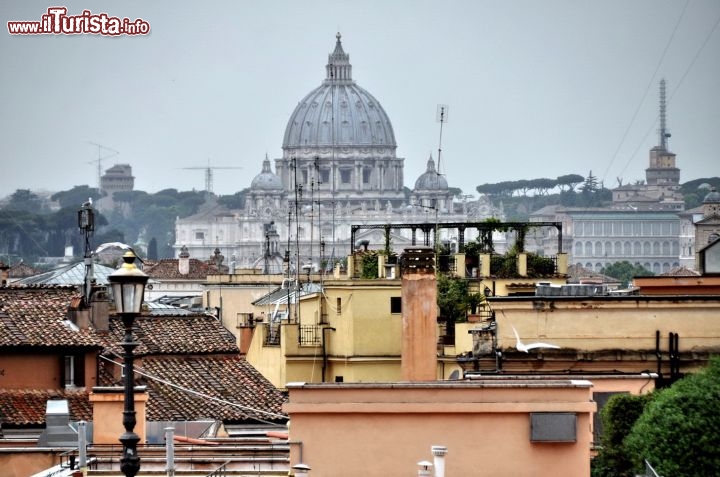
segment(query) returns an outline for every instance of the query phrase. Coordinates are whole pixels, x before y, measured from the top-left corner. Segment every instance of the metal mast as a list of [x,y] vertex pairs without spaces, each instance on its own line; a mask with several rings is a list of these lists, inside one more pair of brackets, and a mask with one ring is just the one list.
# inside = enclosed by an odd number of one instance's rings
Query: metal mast
[[666,82],[664,78],[660,82],[659,102],[660,104],[660,117],[659,140],[659,146],[663,151],[668,151],[668,139],[672,135],[667,131],[666,118]]

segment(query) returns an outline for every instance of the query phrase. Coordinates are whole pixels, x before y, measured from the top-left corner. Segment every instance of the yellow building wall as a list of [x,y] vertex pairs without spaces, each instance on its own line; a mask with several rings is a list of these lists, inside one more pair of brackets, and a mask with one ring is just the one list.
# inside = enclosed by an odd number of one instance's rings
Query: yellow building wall
[[332,328],[323,332],[318,330],[320,340],[325,339],[325,355],[321,343],[317,345],[300,345],[298,338],[299,328],[297,323],[284,323],[281,328],[281,347],[262,346],[267,327],[258,324],[247,357],[248,361],[276,386],[283,389],[287,382],[323,382],[323,368],[325,368],[325,382],[334,382],[337,376],[345,382],[373,382],[399,379],[402,324],[402,313],[391,313],[390,302],[391,297],[400,298],[400,280],[329,280],[324,283],[324,294],[314,294],[301,299],[299,308],[300,325]]
[[245,359],[276,387],[281,389],[285,387],[286,382],[284,361],[284,357],[280,346],[264,346],[264,340],[267,333],[267,328],[266,324],[258,324],[255,328],[252,341],[249,348]]
[[[680,334],[680,350],[720,350],[720,300],[682,298],[659,299],[638,296],[634,297],[564,300],[534,299],[505,300],[499,299],[490,301],[496,316],[498,347],[503,348],[515,347],[516,341],[512,328],[516,329],[523,342],[528,343],[536,341],[548,342],[564,348],[586,351],[597,351],[614,349],[638,351],[642,350],[655,351],[655,331],[660,330],[662,349],[667,349],[667,336],[671,332]],[[457,352],[470,351],[471,347],[458,348]]]

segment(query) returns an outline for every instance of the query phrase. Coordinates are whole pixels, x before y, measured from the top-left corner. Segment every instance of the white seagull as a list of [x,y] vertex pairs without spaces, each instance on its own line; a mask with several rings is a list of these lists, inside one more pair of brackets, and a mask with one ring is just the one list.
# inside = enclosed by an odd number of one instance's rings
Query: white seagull
[[530,349],[541,348],[551,348],[558,349],[561,347],[551,344],[539,342],[527,344],[527,345],[521,342],[519,335],[515,328],[511,326],[515,335],[516,339],[516,349],[523,352],[528,353]]

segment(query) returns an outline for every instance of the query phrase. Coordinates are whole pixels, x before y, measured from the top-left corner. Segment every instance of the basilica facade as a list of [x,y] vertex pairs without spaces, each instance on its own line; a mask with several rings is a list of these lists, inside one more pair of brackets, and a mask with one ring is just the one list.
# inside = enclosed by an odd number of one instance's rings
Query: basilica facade
[[[315,269],[323,262],[336,260],[347,255],[356,244],[351,244],[351,225],[369,225],[481,221],[489,217],[504,218],[501,210],[494,209],[487,199],[458,202],[432,156],[427,159],[426,170],[409,190],[404,181],[404,159],[396,155],[397,145],[391,121],[379,101],[353,80],[351,63],[338,33],[334,49],[328,56],[325,77],[321,84],[301,99],[289,118],[283,138],[282,157],[271,160],[265,157],[245,196],[244,209],[231,211],[211,201],[196,215],[176,221],[176,256],[184,246],[192,257],[208,259],[217,249],[226,257],[231,268],[253,268],[269,273],[281,273],[286,255],[292,265],[309,266]],[[431,237],[411,237],[410,231],[400,230],[391,237],[392,248],[397,251],[413,243],[433,243],[438,240],[451,244],[458,239],[449,232]],[[355,237],[366,242],[371,249],[386,247],[384,232],[380,230],[365,230]],[[464,240],[473,240],[473,230],[468,230]]]

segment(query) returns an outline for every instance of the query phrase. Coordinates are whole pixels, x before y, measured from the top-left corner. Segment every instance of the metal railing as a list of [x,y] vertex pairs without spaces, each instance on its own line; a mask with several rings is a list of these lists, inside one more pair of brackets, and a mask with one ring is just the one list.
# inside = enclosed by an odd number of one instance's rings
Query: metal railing
[[321,327],[317,325],[300,325],[299,330],[299,344],[302,346],[320,346],[322,342]]
[[227,467],[232,461],[229,460],[224,463],[219,467],[210,473],[205,476],[207,477],[224,477],[228,475],[227,471]]
[[270,323],[265,325],[265,333],[263,343],[264,346],[280,346],[280,324],[274,324]]
[[661,475],[657,473],[647,460],[644,460],[645,466],[645,470],[644,477],[662,477]]

